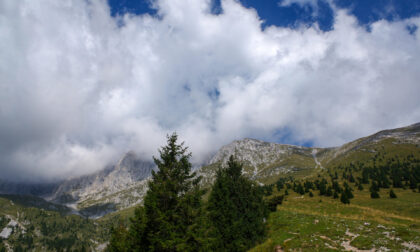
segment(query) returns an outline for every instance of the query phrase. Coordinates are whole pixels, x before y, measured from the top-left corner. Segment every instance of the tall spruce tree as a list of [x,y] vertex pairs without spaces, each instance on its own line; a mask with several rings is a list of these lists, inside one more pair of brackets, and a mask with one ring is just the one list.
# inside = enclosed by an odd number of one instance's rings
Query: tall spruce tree
[[[187,152],[187,148],[183,146],[183,143],[177,144],[178,135],[175,133],[167,137],[167,145],[159,149],[160,158],[154,158],[154,161],[158,168],[156,172],[152,170],[152,178],[148,184],[149,188],[144,199],[144,207],[137,208],[134,218],[131,219],[131,223],[126,240],[127,240],[127,246],[117,245],[122,248],[128,247],[127,251],[200,251],[202,243],[199,236],[201,228],[198,222],[201,220],[201,199],[204,191],[199,188],[200,177],[197,178],[195,173],[191,173],[191,163],[188,161],[192,154]],[[109,248],[119,248],[112,245],[112,239]],[[117,249],[111,251],[121,251]]]
[[167,146],[162,147],[159,151],[161,159],[153,158],[158,168],[158,172],[152,172],[152,179],[149,183],[149,189],[144,200],[144,206],[147,223],[145,229],[147,236],[147,244],[150,251],[176,251],[197,250],[199,245],[196,238],[195,225],[200,216],[201,200],[203,192],[199,187],[199,182],[201,177],[196,178],[196,174],[191,172],[191,164],[189,160],[191,153],[187,153],[187,148],[183,146],[183,143],[177,144],[178,135],[175,133],[167,138]]
[[231,156],[228,162],[228,167],[225,169],[220,168],[217,173],[215,182],[212,188],[208,203],[208,207],[209,221],[212,228],[212,234],[215,238],[212,250],[217,251],[244,251],[261,241],[265,234],[265,226],[264,221],[268,214],[267,207],[264,202],[262,193],[257,184],[242,175],[242,164],[238,162]]

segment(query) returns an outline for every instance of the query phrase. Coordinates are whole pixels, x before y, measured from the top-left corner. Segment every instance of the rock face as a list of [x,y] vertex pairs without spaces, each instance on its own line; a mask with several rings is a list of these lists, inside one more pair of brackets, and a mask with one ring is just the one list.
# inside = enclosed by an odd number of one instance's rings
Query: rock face
[[244,164],[243,173],[249,177],[260,182],[265,182],[272,177],[282,173],[286,173],[293,172],[298,170],[313,169],[316,165],[313,154],[314,148],[310,148],[298,146],[265,142],[258,140],[246,138],[245,139],[235,141],[223,147],[209,160],[208,164],[199,170],[199,174],[203,176],[204,183],[211,183],[219,166],[225,166],[231,155]]
[[107,167],[106,169],[90,175],[68,180],[61,184],[50,199],[55,202],[75,207],[79,209],[83,208],[108,204],[106,208],[109,209],[109,203],[114,204],[116,209],[123,208],[136,204],[140,202],[146,190],[147,180],[155,166],[153,163],[140,160],[133,152],[129,152],[114,166]]
[[[209,164],[212,164],[220,162],[226,164],[230,156],[230,155],[234,155],[239,161],[246,163],[254,167],[257,167],[263,165],[268,165],[277,162],[282,159],[295,153],[303,155],[310,155],[313,149],[299,146],[281,144],[265,142],[258,140],[246,138],[245,139],[233,142],[227,145],[222,147],[210,161]],[[257,172],[256,170],[253,172]]]

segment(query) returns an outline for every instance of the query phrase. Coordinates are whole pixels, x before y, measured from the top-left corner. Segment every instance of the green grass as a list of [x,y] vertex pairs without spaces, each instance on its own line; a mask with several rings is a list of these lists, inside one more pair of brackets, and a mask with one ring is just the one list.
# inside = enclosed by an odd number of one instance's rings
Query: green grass
[[[274,251],[275,247],[280,246],[287,251],[297,250],[302,251],[322,251],[345,250],[347,245],[354,249],[388,248],[393,251],[401,251],[408,248],[403,245],[404,242],[412,242],[420,246],[420,213],[418,203],[420,199],[420,193],[414,193],[409,190],[394,190],[399,198],[391,200],[383,188],[380,193],[381,199],[370,199],[367,192],[354,192],[355,196],[349,205],[342,204],[339,200],[316,195],[312,198],[306,195],[302,196],[290,191],[283,204],[278,206],[277,211],[272,213],[267,221],[268,232],[266,241],[249,251]],[[406,209],[401,212],[401,208]]]
[[364,145],[357,149],[349,151],[335,157],[336,158],[330,157],[331,153],[327,153],[324,161],[322,162],[326,168],[334,168],[340,166],[347,166],[351,163],[356,161],[363,162],[370,162],[374,156],[378,153],[384,154],[384,159],[391,158],[397,156],[407,156],[408,154],[412,154],[417,157],[420,157],[420,149],[417,145],[413,144],[406,143],[394,144],[397,140],[393,138],[389,138],[376,142],[372,142]]

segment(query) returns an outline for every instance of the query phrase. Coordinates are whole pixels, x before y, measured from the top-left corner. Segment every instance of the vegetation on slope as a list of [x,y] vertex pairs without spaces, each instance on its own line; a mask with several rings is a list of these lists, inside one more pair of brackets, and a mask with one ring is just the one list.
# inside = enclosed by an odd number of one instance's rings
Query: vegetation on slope
[[[420,250],[420,153],[418,147],[412,144],[394,145],[391,139],[387,139],[342,156],[327,167],[330,167],[317,175],[298,180],[291,177],[279,180],[274,184],[265,186],[270,197],[281,195],[285,197],[283,203],[277,207],[277,211],[271,214],[268,220],[268,236],[265,242],[252,249],[252,251],[272,251],[276,248],[281,247],[286,250],[301,249],[305,251],[319,251],[368,249],[402,251],[400,250],[416,251]],[[351,194],[348,204],[343,204],[341,197],[335,196],[336,191],[339,195],[344,195],[346,187]],[[377,193],[378,197],[372,197],[372,191]],[[391,197],[392,190],[395,197]]]
[[[0,232],[5,228],[10,228],[11,232],[10,236],[2,241],[1,247],[13,249],[13,251],[91,251],[104,246],[109,238],[109,223],[104,222],[100,223],[74,214],[68,214],[67,210],[59,211],[63,209],[51,210],[44,209],[51,209],[54,205],[48,205],[41,199],[30,196],[15,196],[7,195],[7,197],[0,196]],[[43,203],[36,206],[28,205],[28,203],[37,201]],[[33,197],[27,201],[23,200],[23,197]]]

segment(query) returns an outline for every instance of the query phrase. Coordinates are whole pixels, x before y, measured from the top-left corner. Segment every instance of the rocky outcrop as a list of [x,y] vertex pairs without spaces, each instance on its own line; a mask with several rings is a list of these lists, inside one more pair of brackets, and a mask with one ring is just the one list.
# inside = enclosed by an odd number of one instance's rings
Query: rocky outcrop
[[219,166],[225,166],[231,155],[244,164],[243,172],[247,176],[259,182],[264,182],[277,175],[304,169],[313,169],[316,165],[312,154],[313,148],[275,143],[271,143],[249,138],[241,140],[236,140],[229,144],[224,146],[209,160],[208,164],[200,169],[199,173],[203,178],[203,184],[210,184],[213,180]]
[[[133,152],[129,152],[114,166],[110,166],[103,170],[90,175],[68,180],[61,184],[49,200],[63,204],[79,208],[88,207],[98,204],[115,203],[120,208],[126,207],[138,203],[144,195],[146,182],[155,166],[153,163],[141,160]],[[136,190],[137,187],[140,191]]]

